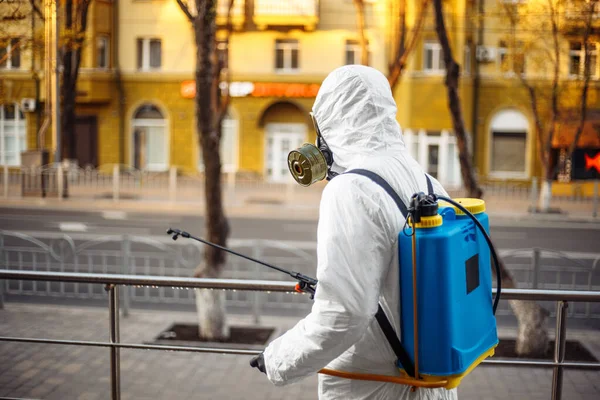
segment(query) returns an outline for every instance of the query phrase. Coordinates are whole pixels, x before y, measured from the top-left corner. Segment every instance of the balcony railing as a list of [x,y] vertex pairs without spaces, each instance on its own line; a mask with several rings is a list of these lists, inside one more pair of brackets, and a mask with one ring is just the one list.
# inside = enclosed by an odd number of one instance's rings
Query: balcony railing
[[[261,352],[249,349],[203,348],[193,347],[137,344],[120,342],[119,316],[119,293],[118,286],[143,286],[257,291],[294,293],[295,282],[243,280],[209,279],[103,274],[42,272],[7,270],[0,270],[0,279],[66,282],[103,284],[109,296],[109,342],[67,340],[59,339],[11,337],[0,336],[0,341],[100,347],[110,348],[111,391],[111,399],[115,400],[120,399],[121,392],[120,385],[121,376],[120,369],[120,349],[136,349],[215,353],[235,355],[254,355]],[[565,362],[566,334],[566,310],[569,302],[600,302],[600,292],[582,291],[561,291],[506,289],[502,291],[502,300],[523,300],[556,301],[556,335],[553,361],[520,360],[516,361],[487,359],[483,363],[501,366],[520,366],[553,368],[552,387],[552,400],[560,400],[562,395],[563,369],[570,368],[600,370],[600,363]]]
[[319,4],[318,0],[291,0],[287,1],[275,0],[254,0],[254,23],[261,29],[265,29],[269,26],[302,26],[308,30],[314,30],[318,21],[318,14]]

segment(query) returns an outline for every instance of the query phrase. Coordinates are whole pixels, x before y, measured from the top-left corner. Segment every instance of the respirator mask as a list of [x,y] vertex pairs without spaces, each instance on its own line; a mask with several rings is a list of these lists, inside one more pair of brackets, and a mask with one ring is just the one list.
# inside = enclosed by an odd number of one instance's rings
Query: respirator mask
[[297,149],[290,152],[288,156],[288,167],[294,179],[302,186],[309,186],[314,183],[325,179],[329,180],[338,175],[337,173],[331,170],[333,163],[333,155],[322,136],[317,123],[311,111],[310,116],[313,123],[317,138],[316,142],[317,146],[307,143]]

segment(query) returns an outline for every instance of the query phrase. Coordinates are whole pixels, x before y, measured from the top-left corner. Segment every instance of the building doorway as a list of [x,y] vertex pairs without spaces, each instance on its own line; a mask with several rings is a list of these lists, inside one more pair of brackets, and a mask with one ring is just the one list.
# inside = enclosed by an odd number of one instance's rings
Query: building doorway
[[131,158],[133,165],[136,169],[152,171],[164,171],[168,169],[169,143],[167,129],[167,122],[162,113],[155,105],[149,104],[145,104],[136,110],[132,123],[132,153]]
[[296,123],[271,123],[266,125],[266,144],[265,175],[267,180],[271,182],[282,183],[293,181],[293,179],[288,169],[287,158],[290,151],[299,147],[306,142],[307,132],[306,124]]
[[98,166],[97,159],[98,150],[97,145],[97,116],[77,116],[75,123],[76,147],[76,157],[79,167],[83,168],[90,167],[94,168]]

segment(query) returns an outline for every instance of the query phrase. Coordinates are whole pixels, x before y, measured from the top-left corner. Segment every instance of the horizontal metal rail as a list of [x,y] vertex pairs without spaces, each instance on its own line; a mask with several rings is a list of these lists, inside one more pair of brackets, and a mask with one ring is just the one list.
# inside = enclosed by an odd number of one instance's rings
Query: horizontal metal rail
[[[11,270],[0,270],[0,279],[51,281],[85,283],[108,284],[128,286],[141,286],[187,288],[250,291],[285,292],[295,292],[295,282],[285,281],[276,281],[229,279],[190,278],[184,277],[167,277],[132,275],[114,274],[76,273]],[[600,302],[600,291],[551,290],[529,289],[503,289],[500,297],[504,300],[564,301],[587,302]],[[496,293],[495,287],[491,292]]]
[[[0,341],[86,346],[109,348],[111,359],[111,399],[120,399],[120,348],[178,351],[201,353],[213,353],[239,355],[255,355],[261,352],[257,350],[202,347],[156,345],[121,343],[119,339],[119,310],[118,285],[129,286],[141,286],[250,291],[283,292],[295,293],[295,282],[277,281],[216,279],[105,274],[49,272],[42,272],[15,270],[0,270],[0,279],[52,281],[103,284],[109,295],[109,342],[64,340],[39,338],[0,337]],[[504,366],[542,367],[553,368],[552,400],[560,400],[562,393],[562,374],[564,368],[600,370],[600,363],[565,362],[566,334],[566,311],[569,301],[580,302],[600,302],[600,292],[588,291],[569,291],[526,289],[503,289],[502,300],[557,301],[556,335],[554,357],[554,361],[489,359],[483,361],[484,364]]]

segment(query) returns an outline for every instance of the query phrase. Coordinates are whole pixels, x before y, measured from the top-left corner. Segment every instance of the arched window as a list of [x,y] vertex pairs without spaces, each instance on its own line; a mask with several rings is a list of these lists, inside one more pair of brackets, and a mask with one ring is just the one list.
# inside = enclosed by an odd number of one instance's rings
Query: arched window
[[10,104],[0,105],[0,165],[17,166],[21,165],[21,152],[26,150],[26,125],[24,115],[20,110],[18,104]]
[[504,110],[497,113],[492,119],[490,129],[490,173],[499,177],[525,177],[528,171],[527,166],[527,156],[528,142],[527,137],[529,129],[529,124],[526,117],[518,111],[514,110]]
[[163,171],[168,169],[168,164],[169,144],[167,130],[167,122],[162,113],[155,105],[149,104],[144,104],[137,109],[132,120],[132,147],[133,151],[132,158],[134,168],[153,171]]

